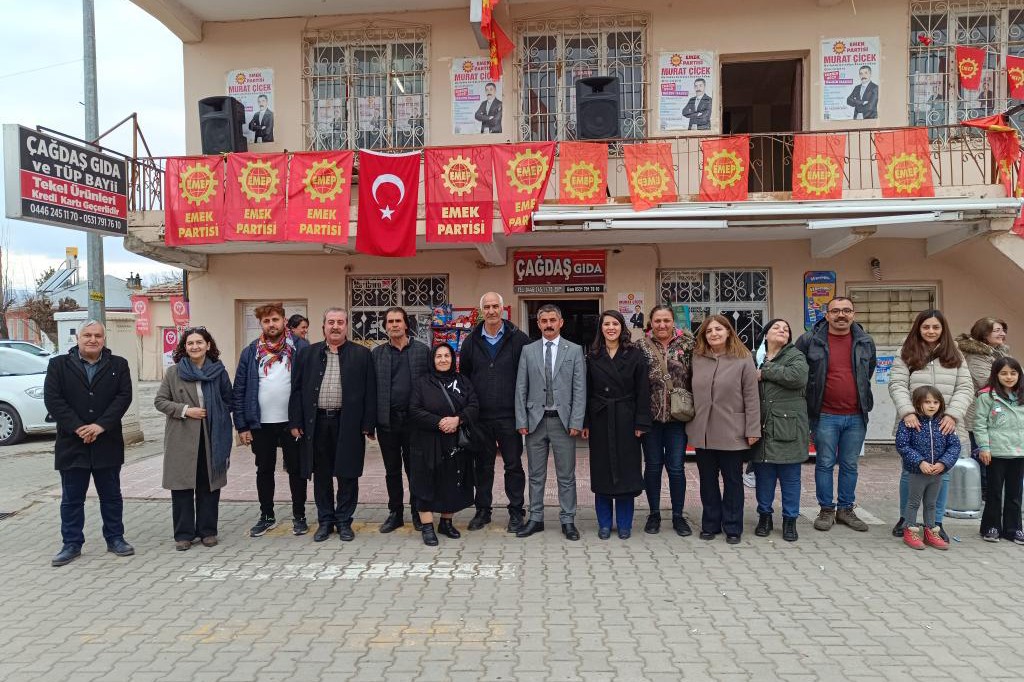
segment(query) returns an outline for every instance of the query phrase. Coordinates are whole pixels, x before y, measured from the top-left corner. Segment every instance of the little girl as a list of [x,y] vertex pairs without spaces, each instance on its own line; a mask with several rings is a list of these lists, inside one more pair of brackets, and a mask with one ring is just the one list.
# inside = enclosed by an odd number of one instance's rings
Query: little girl
[[[945,403],[941,393],[935,386],[921,386],[913,391],[911,400],[920,425],[918,429],[909,428],[901,419],[898,425],[896,436],[896,446],[909,477],[908,497],[905,517],[907,525],[903,533],[904,544],[921,551],[927,545],[942,550],[948,550],[948,543],[941,538],[935,516],[937,499],[941,486],[943,473],[954,466],[960,454],[960,441],[955,432],[944,436],[939,425],[944,415]],[[916,526],[918,511],[923,500],[924,507],[924,524],[923,541],[920,527]]]
[[981,390],[976,400],[975,435],[979,450],[979,460],[988,467],[986,501],[982,517],[980,531],[984,541],[997,542],[1002,537],[1024,546],[1024,531],[1021,524],[1022,492],[1024,472],[1024,387],[1021,382],[1022,368],[1018,361],[1010,357],[995,359],[986,387]]

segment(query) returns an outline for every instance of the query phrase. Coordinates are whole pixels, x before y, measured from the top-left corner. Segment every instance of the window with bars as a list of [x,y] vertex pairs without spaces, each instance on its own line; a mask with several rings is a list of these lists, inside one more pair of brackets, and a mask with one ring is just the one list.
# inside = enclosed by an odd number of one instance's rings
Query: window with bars
[[672,305],[677,321],[689,320],[690,328],[694,333],[706,317],[719,313],[729,319],[744,344],[752,350],[763,334],[764,325],[767,321],[770,296],[770,274],[768,269],[708,270],[663,269],[658,271],[658,300]]
[[647,134],[649,107],[647,88],[647,14],[636,13],[602,16],[580,16],[523,20],[515,23],[518,46],[514,65],[519,81],[520,102],[516,114],[520,140],[571,140],[577,138],[575,81],[593,76],[616,76],[620,80],[622,108],[620,118],[622,138],[643,138]]
[[910,285],[906,286],[849,286],[846,293],[855,303],[856,319],[873,338],[877,346],[901,347],[917,314],[921,311],[935,307],[937,298],[937,288],[933,285]]
[[306,149],[313,150],[372,148],[417,148],[425,145],[429,68],[428,53],[429,29],[425,27],[378,28],[364,27],[357,29],[318,32],[306,36],[303,41],[304,65],[303,70],[304,92],[303,123]]
[[391,306],[401,306],[408,312],[412,336],[428,345],[432,345],[431,319],[433,308],[448,302],[448,275],[348,277],[348,283],[351,338],[356,342],[371,348],[388,341],[384,323],[385,311]]
[[[1004,111],[1016,102],[1008,98],[1005,74],[1006,55],[1024,56],[1024,0],[999,1],[967,0],[957,3],[950,3],[944,0],[915,0],[911,5],[909,72],[909,124],[923,126],[943,126]],[[955,54],[956,45],[984,48],[986,52],[981,88],[975,91],[960,89],[958,82]],[[936,130],[931,133],[933,138],[944,136],[946,131]],[[1020,122],[1024,124],[1024,115],[1019,115]],[[960,134],[974,134],[968,129]]]

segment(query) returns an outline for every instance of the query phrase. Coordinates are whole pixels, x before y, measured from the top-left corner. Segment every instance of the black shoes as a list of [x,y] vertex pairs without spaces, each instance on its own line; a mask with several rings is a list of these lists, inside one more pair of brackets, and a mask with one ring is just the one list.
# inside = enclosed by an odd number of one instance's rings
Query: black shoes
[[900,517],[897,522],[894,526],[892,530],[892,534],[894,537],[903,538],[903,532],[906,527],[906,523],[904,518]]
[[440,543],[434,529],[433,523],[425,524],[421,523],[421,534],[423,541],[426,546],[436,546]]
[[276,527],[277,523],[274,516],[261,515],[259,520],[250,530],[250,537],[259,537],[263,535],[268,531]]
[[51,566],[58,567],[66,565],[70,563],[81,555],[81,550],[80,546],[72,544],[65,544],[62,548],[51,560]]
[[787,518],[783,517],[783,540],[790,542],[798,541],[798,534],[796,528],[796,518]]
[[423,530],[425,526],[420,519],[418,510],[413,508],[411,511],[411,515],[412,523],[414,530],[419,532]]
[[131,556],[135,554],[134,548],[121,537],[111,539],[107,544],[107,551],[115,554],[116,556],[123,557]]
[[521,538],[525,538],[537,533],[544,531],[544,521],[538,521],[528,520],[516,533],[516,537]]
[[[571,541],[577,541],[580,539],[580,535],[574,523],[565,523],[561,526],[564,537]],[[620,530],[620,537],[622,537],[621,532]]]
[[707,541],[714,540],[717,534],[705,531],[701,531],[699,535],[699,539]]
[[631,529],[627,529],[619,528],[618,531],[618,537],[623,540],[629,539],[631,536]]
[[767,537],[773,529],[773,522],[772,515],[763,513],[759,515],[759,520],[754,532],[757,537]]
[[692,535],[692,529],[684,517],[681,516],[672,518],[672,525],[676,533],[681,537],[688,537]]
[[451,518],[441,518],[436,531],[447,537],[453,539],[457,539],[461,537],[461,534],[454,526]]
[[524,516],[523,512],[516,510],[510,510],[508,523],[506,527],[506,532],[516,534],[524,525]]
[[315,542],[322,542],[327,540],[333,529],[333,524],[327,523],[319,525],[319,526],[313,538]]
[[304,517],[293,517],[293,535],[298,536],[308,534],[309,528],[306,518]]
[[611,532],[610,528],[603,527],[598,529],[598,538],[602,540],[606,540],[610,538]]
[[487,524],[491,523],[491,512],[488,510],[478,509],[468,525],[468,530],[473,531],[483,529]]
[[659,534],[661,522],[661,517],[659,513],[652,513],[648,515],[644,528],[644,532],[650,534]]
[[338,533],[340,541],[348,542],[354,540],[355,535],[350,523],[346,523],[338,525]]
[[398,511],[391,511],[384,523],[382,523],[379,529],[379,533],[390,533],[400,527],[404,526],[404,521],[402,512]]
[[946,533],[941,523],[936,526],[940,529],[938,534],[941,539],[947,543],[950,543],[950,538]]
[[735,545],[740,543],[741,539],[740,535],[727,535],[726,543],[731,545]]

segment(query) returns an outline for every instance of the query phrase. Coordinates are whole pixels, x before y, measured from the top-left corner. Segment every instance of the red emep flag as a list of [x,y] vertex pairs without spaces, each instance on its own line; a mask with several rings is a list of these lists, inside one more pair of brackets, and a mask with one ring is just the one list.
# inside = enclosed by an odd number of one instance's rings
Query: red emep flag
[[606,143],[565,142],[559,143],[559,178],[558,183],[559,203],[566,204],[591,205],[605,203],[607,196],[607,187],[608,151]]
[[974,48],[962,46],[956,46],[956,61],[960,87],[966,90],[978,90],[981,85],[982,72],[985,64],[985,50],[981,48]]
[[846,141],[844,136],[833,134],[805,134],[794,136],[792,192],[792,200],[841,199],[843,187],[843,173]]
[[493,146],[494,181],[496,185],[499,206],[506,234],[528,232],[532,224],[532,214],[545,194],[552,167],[554,141]]
[[353,159],[354,153],[350,151],[333,152],[306,152],[294,153],[290,158],[287,216],[285,233],[287,241],[347,245],[349,237],[349,216]]
[[165,206],[165,245],[170,246],[186,246],[224,242],[221,226],[224,200],[223,182],[224,174],[224,162],[220,156],[204,157],[184,157],[170,158],[166,161],[164,194]]
[[912,128],[896,131],[873,133],[873,139],[877,153],[877,166],[883,198],[931,197],[935,195],[930,158],[930,147],[926,128]]
[[225,227],[225,239],[233,241],[284,241],[284,234],[287,158],[285,154],[243,154],[228,154],[224,217]]
[[364,254],[394,257],[410,257],[416,254],[416,215],[419,187],[420,151],[395,154],[389,154],[367,150],[359,150],[359,193],[356,250]]
[[188,303],[182,295],[169,296],[169,300],[173,322],[176,327],[185,327],[189,325],[190,317]]
[[493,198],[491,146],[455,148],[432,148],[425,150],[425,178],[426,212],[425,238],[427,242],[480,242],[487,243],[492,242]]
[[630,195],[634,208],[639,211],[648,209],[661,203],[672,202],[678,200],[678,195],[671,153],[671,145],[667,143],[643,143],[624,146],[624,160]]
[[1020,100],[1024,99],[1024,57],[1020,57],[1009,55],[1006,58],[1007,89],[1008,97],[1012,99]]
[[750,140],[745,134],[701,141],[701,150],[703,158],[703,164],[699,196],[700,201],[745,201],[748,196],[749,156]]
[[135,315],[135,325],[137,336],[149,335],[151,331],[151,317],[148,297],[140,295],[132,295],[130,299],[132,310]]

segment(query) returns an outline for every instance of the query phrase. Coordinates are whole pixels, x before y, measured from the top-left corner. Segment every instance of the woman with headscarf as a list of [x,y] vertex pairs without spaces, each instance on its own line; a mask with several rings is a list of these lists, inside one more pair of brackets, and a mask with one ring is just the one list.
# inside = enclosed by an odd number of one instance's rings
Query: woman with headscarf
[[215,341],[203,326],[184,330],[172,355],[175,365],[168,368],[154,401],[155,408],[167,416],[164,437],[163,488],[171,490],[173,528],[176,550],[187,551],[198,538],[206,548],[218,545],[218,519],[220,490],[226,483],[233,438],[231,419],[232,388]]
[[410,456],[410,496],[417,500],[423,542],[429,546],[436,546],[438,541],[433,522],[433,511],[441,514],[437,532],[456,540],[461,534],[453,525],[453,514],[474,505],[472,454],[465,443],[460,446],[460,431],[470,429],[478,417],[479,407],[472,384],[455,370],[454,354],[447,344],[434,345],[432,356],[432,371],[412,386],[409,414],[414,431]]

